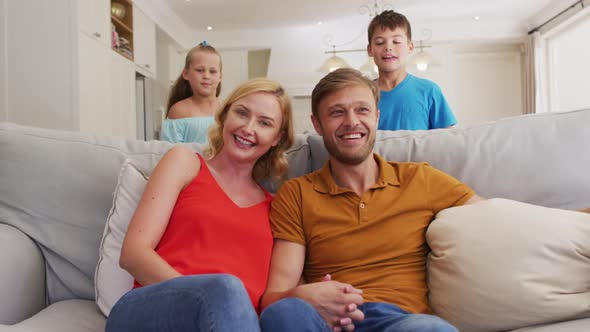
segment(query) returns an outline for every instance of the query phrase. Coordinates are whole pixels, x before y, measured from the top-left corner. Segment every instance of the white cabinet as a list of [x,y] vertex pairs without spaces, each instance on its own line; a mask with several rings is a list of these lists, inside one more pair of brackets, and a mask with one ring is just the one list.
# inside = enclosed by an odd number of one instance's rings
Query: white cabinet
[[79,131],[85,133],[97,133],[110,135],[112,130],[113,106],[110,98],[112,87],[110,86],[111,80],[110,56],[111,50],[98,43],[83,33],[79,33],[79,80],[78,80],[79,92],[78,96],[79,102]]
[[136,137],[135,122],[135,64],[113,51],[110,44],[110,0],[55,0],[49,1],[27,0],[3,1],[3,33],[5,37],[5,59],[0,65],[6,76],[5,98],[6,112],[5,120],[31,126],[78,131],[89,134]]
[[179,51],[179,48],[173,45],[168,45],[169,69],[168,71],[169,75],[169,85],[172,86],[176,80],[177,80],[185,66],[185,59],[187,51]]
[[112,93],[111,97],[112,109],[111,119],[112,135],[117,136],[122,136],[130,138],[136,138],[137,133],[136,126],[136,110],[135,87],[135,65],[125,58],[114,52],[111,52],[110,63],[111,72],[110,75],[110,85]]
[[100,0],[77,0],[78,12],[78,27],[79,31],[94,39],[98,40],[102,44],[110,47],[111,42],[110,11],[110,1]]
[[155,79],[156,67],[156,27],[154,22],[150,19],[138,8],[134,6],[133,11],[134,51],[134,60],[137,66],[137,70],[144,75]]

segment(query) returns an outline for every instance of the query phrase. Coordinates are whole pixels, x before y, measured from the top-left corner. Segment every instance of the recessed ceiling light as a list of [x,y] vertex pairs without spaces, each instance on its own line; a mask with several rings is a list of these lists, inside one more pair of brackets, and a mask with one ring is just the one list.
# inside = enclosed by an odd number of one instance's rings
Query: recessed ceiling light
[[324,23],[322,21],[318,21],[317,24],[317,25],[321,25]]
[[206,30],[207,29],[209,31],[210,31],[214,28],[211,26],[207,26]]
[[480,21],[480,16],[474,16],[474,20],[478,21],[479,19]]

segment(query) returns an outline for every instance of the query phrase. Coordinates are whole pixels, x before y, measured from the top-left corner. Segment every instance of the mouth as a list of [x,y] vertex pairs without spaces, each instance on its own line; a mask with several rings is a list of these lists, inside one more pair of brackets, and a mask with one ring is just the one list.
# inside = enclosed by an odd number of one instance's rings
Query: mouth
[[256,143],[253,142],[237,135],[233,135],[234,139],[234,142],[240,147],[245,149],[254,147],[255,145],[256,147]]
[[390,55],[385,55],[387,56],[383,56],[382,59],[385,62],[392,62],[398,60],[398,57]]
[[345,133],[341,135],[338,136],[339,139],[346,142],[354,142],[359,140],[365,137],[366,135],[366,133],[356,132],[352,132],[348,133]]

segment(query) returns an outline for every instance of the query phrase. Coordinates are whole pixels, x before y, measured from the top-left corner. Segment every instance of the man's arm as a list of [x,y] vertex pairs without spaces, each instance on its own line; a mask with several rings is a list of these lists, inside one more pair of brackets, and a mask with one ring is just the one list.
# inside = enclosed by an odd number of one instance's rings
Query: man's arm
[[279,239],[276,239],[273,249],[267,288],[261,299],[261,306],[262,310],[273,303],[282,299],[290,297],[300,298],[313,306],[327,322],[329,326],[338,330],[338,326],[347,326],[354,320],[364,320],[364,314],[356,307],[363,303],[362,292],[354,288],[350,285],[330,280],[328,277],[325,281],[306,284],[300,284],[305,258],[305,247],[300,244]]

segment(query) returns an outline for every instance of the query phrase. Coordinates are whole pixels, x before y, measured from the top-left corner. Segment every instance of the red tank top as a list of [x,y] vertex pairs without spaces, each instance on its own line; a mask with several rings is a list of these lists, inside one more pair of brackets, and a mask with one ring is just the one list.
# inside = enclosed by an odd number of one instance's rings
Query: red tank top
[[241,208],[232,201],[221,188],[213,177],[204,159],[197,154],[201,162],[201,168],[197,176],[179,194],[168,225],[156,249],[157,253],[182,275],[227,273],[238,277],[244,284],[254,306],[258,311],[258,305],[267,283],[273,240],[269,222],[269,212],[272,196],[265,191],[266,200],[252,206]]

